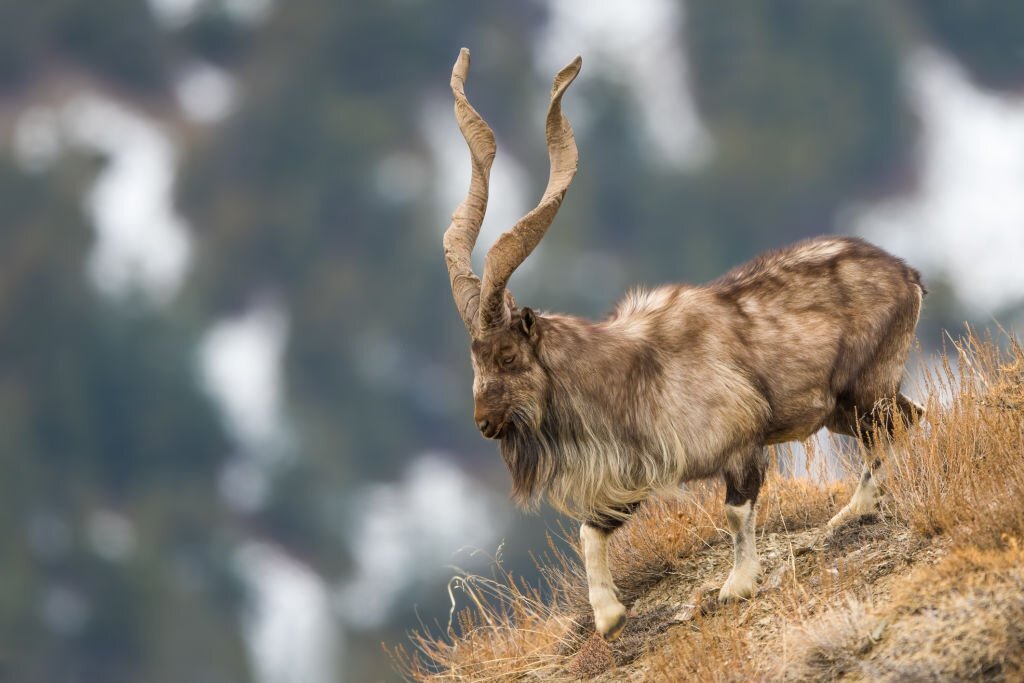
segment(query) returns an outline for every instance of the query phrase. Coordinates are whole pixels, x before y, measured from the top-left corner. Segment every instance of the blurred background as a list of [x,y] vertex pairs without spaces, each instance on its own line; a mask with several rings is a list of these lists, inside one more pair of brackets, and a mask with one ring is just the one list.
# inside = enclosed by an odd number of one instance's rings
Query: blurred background
[[931,292],[918,336],[925,351],[941,348],[944,330],[960,331],[964,321],[1024,330],[1024,3],[942,0],[725,3],[703,0],[472,2],[251,0],[1,0],[0,13],[0,679],[15,681],[369,681],[394,679],[383,643],[400,643],[409,628],[445,629],[449,606],[446,584],[459,569],[488,573],[494,560],[528,579],[557,518],[522,515],[507,502],[508,479],[494,444],[479,437],[472,423],[468,339],[453,307],[440,238],[469,181],[468,153],[452,118],[448,74],[461,45],[474,51],[469,97],[496,130],[499,147],[482,247],[536,203],[547,179],[543,124],[551,76],[579,52],[584,70],[565,102],[581,151],[580,171],[549,236],[511,282],[521,304],[599,316],[631,285],[709,279],[764,249],[820,233],[862,234],[922,269]]

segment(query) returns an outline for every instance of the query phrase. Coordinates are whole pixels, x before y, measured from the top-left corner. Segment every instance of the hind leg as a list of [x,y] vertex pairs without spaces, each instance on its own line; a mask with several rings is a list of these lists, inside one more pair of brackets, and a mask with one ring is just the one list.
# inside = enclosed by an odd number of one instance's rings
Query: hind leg
[[880,447],[891,447],[896,415],[908,425],[916,421],[923,415],[923,408],[903,394],[897,394],[893,400],[878,401],[866,415],[859,416],[857,410],[846,403],[841,402],[827,425],[831,431],[856,437],[862,441],[866,455],[866,462],[856,489],[848,502],[828,523],[829,529],[834,529],[851,519],[867,516],[876,513],[881,495],[878,484],[878,475],[882,464]]
[[[847,388],[837,399],[836,407],[825,425],[832,431],[860,438],[868,458],[858,486],[850,502],[828,523],[831,529],[849,519],[873,513],[877,507],[879,491],[876,479],[882,449],[877,446],[891,446],[896,413],[907,424],[911,424],[923,414],[922,408],[898,391],[922,303],[923,289],[918,285],[896,311],[888,328],[882,335],[874,355],[846,382]],[[884,443],[875,444],[876,439]]]
[[835,515],[827,523],[828,529],[835,529],[851,519],[859,518],[872,515],[877,511],[880,498],[880,494],[876,479],[877,472],[873,472],[874,468],[868,465],[863,470],[857,487],[849,502]]

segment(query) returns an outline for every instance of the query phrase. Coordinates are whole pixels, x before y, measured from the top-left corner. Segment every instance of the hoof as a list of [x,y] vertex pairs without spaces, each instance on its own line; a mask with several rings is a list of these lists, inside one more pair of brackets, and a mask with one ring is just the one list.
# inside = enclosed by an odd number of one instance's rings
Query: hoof
[[719,603],[727,603],[745,601],[751,598],[756,592],[756,581],[743,582],[737,581],[731,577],[720,590],[718,596]]
[[826,526],[829,531],[833,531],[843,524],[849,517],[844,508],[830,519],[827,523]]
[[748,560],[735,566],[719,592],[719,602],[724,603],[749,599],[756,593],[760,568],[760,562]]
[[851,519],[860,518],[877,514],[879,509],[882,496],[879,487],[869,475],[865,474],[850,500],[838,513],[829,520],[828,529],[833,530]]
[[599,619],[595,619],[598,632],[606,642],[610,642],[615,640],[621,633],[627,622],[626,610],[624,606],[618,605],[616,609],[610,610]]
[[719,592],[718,599],[720,603],[726,604],[740,602],[749,600],[754,594],[754,590],[744,591],[734,591],[724,586]]
[[866,502],[856,504],[852,501],[828,521],[827,528],[831,531],[851,520],[875,516],[878,514],[879,506],[877,500],[872,500],[870,503]]

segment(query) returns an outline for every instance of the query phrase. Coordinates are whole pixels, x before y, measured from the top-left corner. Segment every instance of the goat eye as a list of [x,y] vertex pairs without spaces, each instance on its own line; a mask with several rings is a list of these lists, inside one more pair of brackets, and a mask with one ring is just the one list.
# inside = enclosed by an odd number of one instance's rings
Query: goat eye
[[501,364],[505,366],[511,365],[515,360],[515,356],[506,356],[501,359]]

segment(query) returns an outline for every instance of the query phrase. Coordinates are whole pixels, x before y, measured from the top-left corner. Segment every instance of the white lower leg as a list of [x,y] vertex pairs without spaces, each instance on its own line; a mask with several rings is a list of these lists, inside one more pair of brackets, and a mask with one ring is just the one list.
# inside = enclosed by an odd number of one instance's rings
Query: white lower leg
[[876,482],[876,478],[869,468],[865,468],[857,487],[849,502],[829,521],[828,526],[834,528],[852,518],[873,514],[877,511],[879,496],[879,488]]
[[618,636],[625,623],[626,610],[617,598],[614,583],[608,565],[607,543],[609,534],[585,524],[580,529],[584,563],[588,582],[589,600],[594,612],[596,629],[606,640],[612,640]]
[[725,601],[749,598],[755,592],[757,580],[760,572],[760,563],[756,548],[755,519],[756,514],[752,502],[748,501],[741,506],[725,505],[727,521],[734,540],[734,566],[728,578],[719,593],[719,600]]

